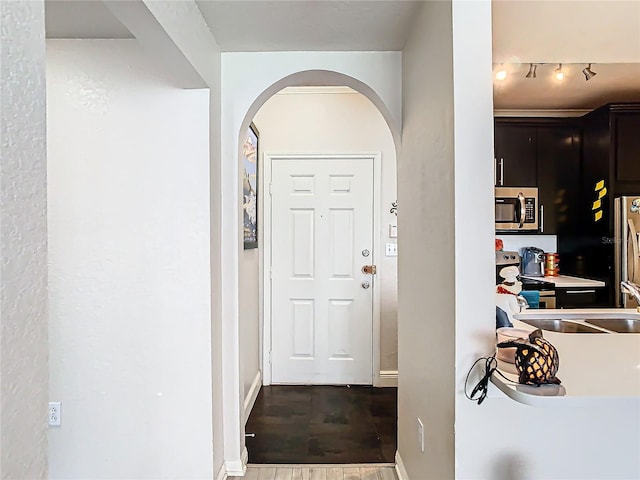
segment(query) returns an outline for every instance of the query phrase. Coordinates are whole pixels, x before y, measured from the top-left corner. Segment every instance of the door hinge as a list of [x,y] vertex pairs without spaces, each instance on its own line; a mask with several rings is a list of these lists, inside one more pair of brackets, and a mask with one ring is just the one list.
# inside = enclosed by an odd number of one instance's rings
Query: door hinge
[[270,182],[268,187],[268,191],[269,195],[272,195],[272,183]]
[[271,280],[272,276],[272,270],[270,267],[269,272],[269,277]]
[[269,351],[268,356],[268,361],[270,365],[272,362],[272,351]]

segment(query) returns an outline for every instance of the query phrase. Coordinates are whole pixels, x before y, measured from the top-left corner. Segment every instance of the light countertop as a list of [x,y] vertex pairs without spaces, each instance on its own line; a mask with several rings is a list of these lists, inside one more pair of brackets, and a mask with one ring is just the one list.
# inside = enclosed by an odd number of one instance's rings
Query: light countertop
[[[492,383],[508,396],[521,403],[534,406],[574,407],[591,406],[632,406],[640,409],[640,334],[626,333],[560,333],[542,330],[544,337],[558,349],[560,364],[557,376],[561,381],[561,385],[526,386],[517,384],[517,373],[514,365],[500,361],[498,367],[512,382],[507,381],[494,373]],[[634,309],[563,309],[529,310],[514,315],[514,327],[531,331],[536,328],[517,319],[549,318],[579,322],[587,316],[594,318],[619,318],[640,319],[640,314]]]
[[555,284],[556,287],[563,288],[582,288],[589,287],[593,288],[604,287],[605,283],[601,281],[577,277],[562,275],[555,276],[546,276],[542,277],[526,276],[522,276],[525,278],[543,281]]

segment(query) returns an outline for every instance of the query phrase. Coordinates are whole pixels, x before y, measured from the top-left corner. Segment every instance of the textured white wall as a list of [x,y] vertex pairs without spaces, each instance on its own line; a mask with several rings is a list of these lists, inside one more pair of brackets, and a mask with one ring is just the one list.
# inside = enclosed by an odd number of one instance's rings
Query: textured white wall
[[[425,2],[416,18],[413,30],[403,52],[403,124],[402,151],[398,164],[398,233],[399,253],[398,276],[399,398],[398,449],[410,478],[418,480],[454,478],[454,365],[455,317],[454,267],[455,263],[453,149],[453,95],[451,2]],[[425,426],[425,452],[421,454],[417,440],[417,421],[419,417]]]
[[106,41],[50,41],[47,46],[50,289],[51,307],[50,330],[51,398],[63,402],[62,426],[50,430],[50,478],[213,478],[212,421],[209,218],[209,91],[173,89],[147,61],[135,40]]
[[47,291],[46,158],[44,5],[42,1],[24,2],[1,1],[0,6],[0,214],[0,403],[0,475],[2,479],[47,478],[47,460],[46,415],[48,388]]
[[[347,93],[323,93],[318,89],[313,89],[314,93],[287,93],[274,95],[259,110],[254,120],[260,131],[262,152],[293,153],[315,153],[319,152],[338,153],[381,152],[382,166],[381,170],[382,180],[381,196],[375,207],[381,211],[380,229],[376,241],[383,245],[397,241],[388,237],[390,223],[396,224],[397,217],[390,213],[391,203],[396,200],[396,152],[390,130],[379,111],[367,98],[357,92]],[[377,259],[378,271],[377,279],[380,283],[381,323],[380,369],[384,371],[397,370],[397,257],[383,256]],[[257,321],[253,328],[254,336],[258,336]],[[257,262],[254,267],[257,274]]]

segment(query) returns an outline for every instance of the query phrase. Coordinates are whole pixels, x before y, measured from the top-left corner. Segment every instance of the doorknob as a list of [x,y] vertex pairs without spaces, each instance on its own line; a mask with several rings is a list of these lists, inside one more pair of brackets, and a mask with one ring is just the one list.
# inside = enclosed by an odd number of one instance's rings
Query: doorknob
[[362,267],[362,272],[366,274],[372,274],[372,275],[376,274],[377,268],[376,270],[376,265],[366,265]]
[[370,283],[367,281],[365,281],[361,283],[362,287],[362,288],[367,289],[370,287]]

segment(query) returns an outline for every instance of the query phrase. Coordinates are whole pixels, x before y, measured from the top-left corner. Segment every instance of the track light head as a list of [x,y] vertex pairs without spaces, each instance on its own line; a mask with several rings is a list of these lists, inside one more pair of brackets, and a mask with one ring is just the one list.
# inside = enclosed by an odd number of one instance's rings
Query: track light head
[[525,76],[527,78],[536,78],[536,74],[537,64],[530,63],[529,71],[528,72]]
[[564,73],[562,70],[562,63],[558,64],[558,68],[555,69],[554,74],[555,78],[560,81],[564,79]]
[[507,75],[507,71],[505,69],[503,65],[501,65],[499,70],[496,72],[495,76],[496,80],[497,80],[501,81],[506,79]]
[[591,69],[591,65],[593,64],[589,63],[587,67],[582,70],[582,72],[585,76],[585,80],[587,81],[594,77],[597,73],[592,71]]

